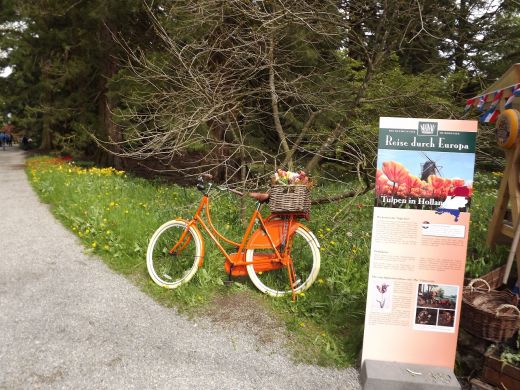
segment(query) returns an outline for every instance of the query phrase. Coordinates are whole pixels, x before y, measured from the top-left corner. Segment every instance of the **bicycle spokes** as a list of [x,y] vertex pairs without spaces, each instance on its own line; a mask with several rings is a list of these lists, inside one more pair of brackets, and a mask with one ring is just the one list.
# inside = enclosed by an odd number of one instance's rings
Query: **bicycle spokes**
[[184,232],[181,235],[175,245],[167,252],[172,255],[182,252],[189,244],[191,239],[191,235],[189,234],[189,230],[187,227]]
[[158,277],[167,283],[175,282],[184,279],[187,274],[191,272],[194,262],[198,257],[196,245],[188,227],[173,225],[166,230],[158,237],[154,247],[152,255],[153,267]]

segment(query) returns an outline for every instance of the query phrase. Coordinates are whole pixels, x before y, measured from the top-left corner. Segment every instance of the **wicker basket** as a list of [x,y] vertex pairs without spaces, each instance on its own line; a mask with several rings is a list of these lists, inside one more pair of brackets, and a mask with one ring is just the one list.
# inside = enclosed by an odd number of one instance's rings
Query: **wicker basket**
[[269,191],[270,196],[269,199],[269,206],[271,213],[294,213],[309,214],[311,205],[310,192],[306,186],[302,185],[273,185]]
[[[520,311],[517,306],[518,302],[518,298],[509,291],[497,291],[491,290],[488,283],[482,279],[474,279],[464,289],[462,299],[461,326],[467,331],[472,334],[483,339],[496,342],[504,341],[512,337],[518,329],[520,324]],[[480,283],[485,288],[479,287],[474,287],[475,283]]]

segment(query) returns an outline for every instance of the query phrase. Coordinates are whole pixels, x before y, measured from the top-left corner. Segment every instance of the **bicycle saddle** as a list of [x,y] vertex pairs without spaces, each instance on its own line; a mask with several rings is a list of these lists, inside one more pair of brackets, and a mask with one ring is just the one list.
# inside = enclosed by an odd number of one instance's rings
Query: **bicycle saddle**
[[259,202],[262,203],[266,203],[269,199],[269,193],[262,193],[252,192],[254,193],[249,193],[249,196],[255,199]]

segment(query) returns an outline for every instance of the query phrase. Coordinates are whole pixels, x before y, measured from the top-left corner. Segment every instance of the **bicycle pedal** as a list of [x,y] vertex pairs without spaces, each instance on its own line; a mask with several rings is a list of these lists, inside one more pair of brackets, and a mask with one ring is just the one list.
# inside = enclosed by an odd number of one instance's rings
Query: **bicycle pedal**
[[232,286],[234,283],[234,281],[232,280],[226,280],[223,282],[225,286]]

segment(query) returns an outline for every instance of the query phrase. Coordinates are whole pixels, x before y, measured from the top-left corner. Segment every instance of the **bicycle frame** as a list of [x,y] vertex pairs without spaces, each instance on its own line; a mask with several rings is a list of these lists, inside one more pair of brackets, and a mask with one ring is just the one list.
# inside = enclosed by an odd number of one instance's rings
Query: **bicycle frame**
[[[216,229],[211,220],[208,194],[205,192],[192,219],[188,221],[188,226],[172,249],[170,253],[183,249],[189,242],[186,238],[190,227],[196,227],[198,223],[204,229],[226,259],[225,267],[230,276],[248,276],[246,266],[254,263],[255,269],[263,272],[282,268],[284,266],[288,266],[289,280],[292,286],[296,279],[290,255],[290,246],[284,244],[290,242],[289,237],[299,226],[303,226],[296,221],[296,216],[291,214],[283,215],[270,215],[264,219],[260,212],[261,206],[260,202],[253,212],[241,242],[235,242],[225,237]],[[256,256],[252,263],[245,260],[246,251],[250,249],[262,249],[272,249],[274,253],[272,256]],[[237,253],[229,254],[220,242],[219,239],[237,248]],[[256,220],[260,227],[253,232]],[[203,254],[199,261],[199,268],[203,263]],[[207,222],[201,217],[204,211]]]

